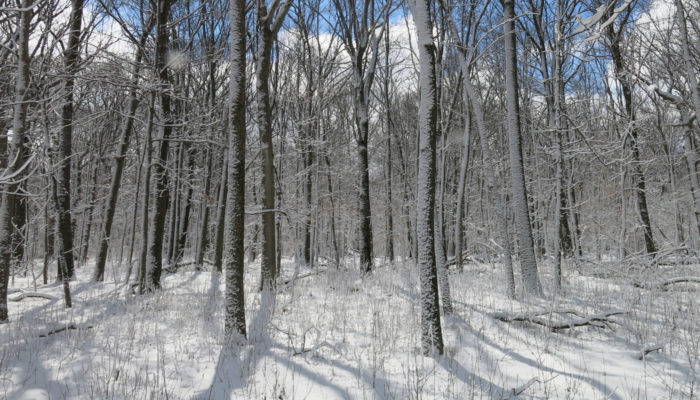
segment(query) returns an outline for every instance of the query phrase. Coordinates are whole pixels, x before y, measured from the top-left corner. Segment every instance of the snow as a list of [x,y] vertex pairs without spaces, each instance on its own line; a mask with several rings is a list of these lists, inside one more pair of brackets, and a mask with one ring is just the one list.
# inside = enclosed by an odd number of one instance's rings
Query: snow
[[[521,398],[578,398],[582,399],[689,398],[696,395],[700,362],[700,315],[697,292],[676,290],[665,291],[635,287],[633,282],[650,275],[654,282],[676,276],[699,276],[699,265],[667,266],[652,273],[610,264],[573,267],[565,264],[564,297],[507,300],[500,265],[467,264],[463,272],[450,271],[455,315],[443,319],[446,356],[433,358],[421,356],[419,287],[417,267],[408,261],[385,266],[377,259],[377,269],[367,277],[357,271],[322,267],[317,272],[301,266],[296,279],[279,287],[272,312],[260,313],[259,264],[246,266],[246,316],[249,329],[249,341],[239,347],[223,346],[223,280],[208,272],[182,268],[176,273],[163,275],[163,289],[151,295],[132,295],[123,282],[89,282],[93,265],[77,268],[77,280],[72,282],[74,309],[63,309],[60,284],[35,285],[31,274],[16,277],[10,289],[47,294],[56,299],[30,297],[9,303],[11,322],[0,326],[0,398],[15,399],[231,399],[415,399],[511,398],[513,391],[522,391]],[[610,317],[612,328],[578,327],[553,333],[543,327],[521,322],[509,323],[496,320],[493,315],[534,313],[544,310],[572,310],[590,317],[609,310],[623,310],[629,313]],[[295,266],[291,259],[282,260],[283,281],[290,280]],[[106,277],[122,276],[124,266],[108,264]],[[70,324],[78,327],[43,337],[39,336]],[[662,346],[639,360],[641,350]],[[542,275],[542,282],[551,282],[551,275]],[[551,266],[543,262],[541,271],[549,271]]]

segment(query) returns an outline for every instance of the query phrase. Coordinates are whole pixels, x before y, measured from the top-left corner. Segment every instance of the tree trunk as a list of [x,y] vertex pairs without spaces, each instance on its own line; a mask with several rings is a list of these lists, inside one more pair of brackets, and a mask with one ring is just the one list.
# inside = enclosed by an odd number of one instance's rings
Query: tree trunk
[[209,208],[210,190],[211,186],[212,162],[211,150],[207,149],[206,161],[207,167],[206,172],[203,203],[201,208],[202,220],[199,236],[199,242],[197,246],[197,252],[195,262],[197,266],[201,266],[204,260],[204,256],[208,242]]
[[145,165],[143,189],[142,218],[141,234],[142,238],[138,272],[139,290],[140,294],[144,294],[148,288],[147,276],[148,262],[147,264],[149,236],[150,204],[152,157],[152,136],[154,116],[155,111],[154,109],[155,97],[152,93],[148,115],[148,124],[146,130],[144,142],[144,161]]
[[86,212],[85,222],[81,242],[79,261],[81,265],[87,262],[89,245],[90,233],[92,224],[94,207],[95,207],[98,185],[97,187],[98,179],[98,169],[99,163],[95,159],[91,191],[90,192],[90,198]]
[[244,297],[244,269],[245,167],[246,121],[245,116],[246,88],[246,47],[245,0],[230,0],[230,52],[231,60],[229,88],[231,120],[228,136],[228,159],[227,178],[228,188],[225,224],[226,281],[225,311],[225,336],[228,343],[246,338],[246,331]]
[[[175,250],[175,263],[179,263],[182,259],[184,255],[185,246],[186,246],[189,227],[189,222],[191,210],[191,201],[193,190],[193,184],[186,182],[190,179],[187,175],[186,178],[185,185],[187,186],[187,190],[184,202],[182,213],[179,218],[179,225],[176,249]],[[194,170],[194,154],[187,155],[188,151],[187,150],[188,146],[185,145],[183,157],[188,157],[188,163],[187,174]]]
[[641,152],[638,140],[638,130],[636,124],[636,117],[633,109],[632,100],[632,85],[630,80],[629,73],[626,69],[620,44],[621,36],[620,32],[615,32],[612,24],[607,26],[606,31],[614,67],[615,76],[619,83],[622,90],[623,105],[626,119],[628,124],[630,144],[632,155],[632,175],[635,180],[637,204],[644,233],[644,238],[647,255],[653,256],[657,250],[654,242],[648,209],[646,195],[646,181],[641,164]]
[[543,292],[539,280],[531,227],[525,182],[523,163],[520,126],[520,115],[518,95],[517,60],[514,0],[502,0],[503,7],[504,29],[505,74],[507,121],[512,192],[513,196],[513,208],[518,239],[518,250],[522,273],[524,292],[539,295]]
[[287,1],[275,15],[272,8],[268,11],[265,0],[257,0],[258,33],[258,46],[256,68],[256,92],[257,114],[262,156],[262,207],[261,274],[261,289],[270,290],[274,288],[278,272],[277,262],[275,193],[273,144],[272,137],[272,112],[270,102],[270,95],[269,80],[271,69],[271,57],[272,47],[282,23],[291,5],[291,1]]
[[432,38],[432,24],[430,18],[430,0],[411,0],[410,4],[417,32],[420,63],[419,153],[417,192],[416,206],[417,210],[418,255],[421,295],[421,315],[422,349],[424,354],[443,354],[443,345],[438,294],[438,285],[435,254],[434,220],[435,204],[435,143],[437,115],[437,107],[435,67],[435,45]]
[[[30,55],[28,47],[30,32],[30,24],[32,17],[33,0],[23,0],[17,31],[17,52],[18,58],[15,83],[15,100],[12,126],[13,138],[11,147],[12,153],[8,149],[0,155],[0,170],[4,170],[10,176],[21,173],[23,166],[19,164],[23,158],[22,153],[26,151],[23,139],[29,128],[27,118],[28,106],[26,98],[29,81],[29,71]],[[8,322],[9,316],[7,301],[8,289],[11,264],[11,242],[12,228],[10,206],[13,201],[17,184],[12,181],[1,186],[2,192],[0,200],[0,323]],[[13,157],[13,153],[18,156]]]
[[156,18],[155,64],[158,77],[160,104],[160,117],[161,133],[157,148],[157,153],[155,161],[151,166],[154,183],[154,200],[153,211],[150,216],[147,257],[148,289],[159,289],[161,285],[162,259],[166,215],[170,196],[168,189],[168,178],[166,166],[168,159],[170,137],[172,129],[172,118],[170,90],[170,74],[166,59],[168,47],[168,35],[167,24],[169,19],[172,0],[158,0],[158,10]]
[[227,204],[226,201],[228,194],[228,155],[226,154],[229,150],[224,150],[222,164],[221,181],[219,186],[217,208],[217,223],[215,237],[214,266],[217,272],[221,273],[223,270],[223,260],[224,238],[226,211]]
[[392,131],[391,108],[390,85],[391,78],[393,71],[389,58],[390,52],[390,27],[391,25],[387,19],[385,27],[384,46],[385,44],[385,76],[383,92],[385,111],[384,119],[386,140],[386,178],[386,202],[385,211],[387,220],[386,245],[386,256],[391,265],[394,261],[394,230],[392,204],[393,204],[392,191],[393,180],[392,171]]
[[78,69],[83,7],[84,0],[73,0],[69,22],[69,31],[68,44],[64,54],[64,61],[66,76],[63,90],[61,120],[61,133],[59,141],[58,164],[59,171],[56,176],[57,192],[56,207],[60,248],[59,258],[67,275],[63,279],[73,279],[74,273],[73,228],[71,214],[71,169],[74,104],[73,96],[75,77]]

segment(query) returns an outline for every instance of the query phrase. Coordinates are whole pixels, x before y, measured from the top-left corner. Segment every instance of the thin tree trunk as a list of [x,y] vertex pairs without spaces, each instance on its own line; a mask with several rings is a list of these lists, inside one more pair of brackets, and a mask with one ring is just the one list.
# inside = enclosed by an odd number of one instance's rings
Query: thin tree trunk
[[215,236],[214,266],[217,272],[221,273],[223,269],[224,231],[226,214],[228,185],[227,183],[228,175],[228,150],[225,148],[223,156],[222,164],[221,181],[219,186],[217,208],[217,224]]
[[87,213],[82,235],[81,242],[80,256],[79,259],[81,264],[83,264],[87,261],[89,245],[90,233],[93,220],[93,213],[96,201],[98,185],[97,187],[98,179],[98,162],[96,159],[93,174],[92,185],[89,203],[85,213]]
[[[188,187],[184,201],[184,209],[180,215],[179,232],[177,239],[177,245],[175,251],[175,263],[178,263],[183,259],[185,247],[186,246],[189,227],[189,223],[191,208],[191,201],[193,189],[192,190],[193,184],[185,181],[185,185]],[[189,155],[189,159],[187,172],[188,176],[194,168],[194,155]],[[185,154],[188,152],[185,149]]]
[[[485,171],[489,197],[491,205],[498,215],[498,222],[504,255],[504,262],[506,275],[507,293],[510,298],[515,298],[515,285],[512,261],[512,251],[508,226],[508,214],[506,208],[505,194],[497,191],[495,166],[493,162],[481,99],[477,94],[471,82],[470,56],[463,47],[459,61],[462,73],[465,104],[470,102],[479,135],[483,163]],[[454,38],[459,38],[459,33],[451,14],[448,10],[445,14]],[[460,186],[465,178],[460,176]],[[441,7],[446,8],[443,2]]]
[[154,116],[155,111],[154,109],[155,97],[152,93],[148,115],[148,123],[146,131],[146,136],[144,140],[144,160],[145,164],[143,189],[142,218],[142,228],[141,233],[142,239],[140,256],[139,261],[139,270],[138,277],[140,294],[144,294],[148,288],[147,276],[148,260],[149,227],[150,213],[151,172],[152,164],[152,136]]
[[[133,131],[135,116],[139,102],[138,95],[138,87],[141,68],[141,62],[143,57],[146,40],[155,22],[155,18],[151,17],[148,22],[140,39],[136,52],[134,63],[134,70],[132,74],[131,89],[127,102],[126,113],[126,118],[120,134],[119,142],[112,169],[112,177],[109,195],[105,203],[103,214],[104,220],[100,233],[99,244],[93,277],[94,280],[99,281],[103,280],[107,253],[111,237],[111,233],[124,167],[126,156]],[[129,258],[131,261],[131,251]]]
[[393,204],[392,191],[393,180],[392,171],[392,130],[391,109],[390,82],[393,71],[389,58],[390,52],[390,24],[388,18],[385,27],[384,46],[385,44],[385,68],[386,68],[383,92],[385,111],[384,121],[385,127],[385,135],[387,136],[386,155],[386,203],[385,210],[387,221],[387,226],[386,255],[389,263],[393,264],[394,260],[394,230],[392,204]]
[[205,180],[204,197],[201,211],[202,213],[202,221],[200,229],[199,240],[195,262],[197,266],[201,266],[204,260],[204,256],[208,242],[209,208],[209,198],[211,185],[212,165],[211,149],[207,149],[206,161],[207,167]]
[[620,32],[615,32],[612,24],[606,28],[609,45],[614,66],[615,76],[619,83],[622,90],[622,94],[624,110],[628,125],[629,133],[630,145],[632,153],[632,174],[635,180],[637,204],[644,233],[645,246],[647,255],[653,256],[657,250],[654,242],[648,209],[646,195],[646,182],[641,163],[641,152],[639,144],[637,125],[632,103],[632,86],[630,80],[629,73],[626,69],[620,44],[621,37]]
[[696,121],[700,121],[700,91],[690,48],[690,41],[688,32],[687,23],[681,0],[674,0],[676,11],[676,17],[678,22],[683,54],[683,61],[686,72],[686,78],[690,87],[692,102],[695,109]]

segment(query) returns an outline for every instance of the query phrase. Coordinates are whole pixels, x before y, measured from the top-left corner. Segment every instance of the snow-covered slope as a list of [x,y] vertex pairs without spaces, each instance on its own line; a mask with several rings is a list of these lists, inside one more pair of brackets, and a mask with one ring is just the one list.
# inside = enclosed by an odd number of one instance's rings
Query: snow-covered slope
[[[698,397],[700,358],[700,315],[697,292],[638,288],[625,273],[599,278],[569,270],[564,299],[506,300],[503,273],[486,265],[469,264],[463,272],[450,272],[455,315],[444,317],[446,356],[435,359],[421,356],[417,270],[409,263],[377,268],[372,275],[362,278],[358,272],[330,269],[298,270],[294,281],[281,284],[272,313],[259,313],[258,265],[248,266],[246,303],[250,337],[247,346],[231,348],[223,346],[223,282],[208,272],[184,268],[164,278],[162,292],[143,296],[132,295],[123,283],[89,283],[89,265],[78,270],[79,278],[73,282],[74,309],[64,310],[58,284],[34,287],[31,275],[15,277],[13,288],[53,295],[55,299],[29,297],[10,304],[11,322],[0,327],[0,398],[17,399],[388,399],[432,399],[509,398],[520,391],[519,398],[644,399]],[[493,317],[555,309],[590,315],[612,310],[627,311],[599,327],[578,327],[555,332],[528,322],[503,322]],[[662,269],[667,276],[697,274],[697,266]],[[294,271],[292,261],[283,262],[283,280],[289,281]],[[577,317],[567,314],[544,314],[543,322]],[[639,360],[640,350],[661,347]],[[48,334],[67,325],[70,329]]]

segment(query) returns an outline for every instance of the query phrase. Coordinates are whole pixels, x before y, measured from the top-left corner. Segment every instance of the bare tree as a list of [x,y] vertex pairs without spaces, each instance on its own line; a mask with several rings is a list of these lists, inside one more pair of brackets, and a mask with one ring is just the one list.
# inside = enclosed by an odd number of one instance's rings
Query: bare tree
[[527,293],[536,294],[541,294],[542,290],[539,280],[530,219],[525,182],[521,141],[519,95],[515,23],[515,7],[514,0],[501,0],[503,7],[504,35],[505,79],[507,118],[506,125],[508,133],[509,151],[513,205],[518,241],[518,250],[524,289]]
[[390,1],[385,2],[383,10],[379,13],[375,12],[375,0],[362,0],[357,2],[348,2],[341,0],[333,0],[338,21],[337,33],[351,59],[353,94],[353,117],[354,121],[353,132],[358,152],[359,192],[359,211],[360,215],[359,240],[360,266],[363,272],[370,272],[373,268],[373,247],[372,216],[370,202],[369,165],[368,144],[369,140],[370,94],[372,85],[375,75],[379,52],[379,43],[384,26],[379,19],[381,15],[387,14],[390,5]]
[[128,150],[139,100],[138,87],[146,41],[155,23],[155,19],[152,15],[145,25],[137,44],[132,76],[131,87],[126,107],[125,117],[122,128],[112,169],[112,177],[109,194],[104,206],[104,219],[99,240],[98,250],[93,277],[94,281],[103,281],[108,248],[111,237],[112,226],[119,194],[126,156]]
[[[30,29],[30,24],[33,14],[33,0],[22,0],[22,10],[18,12],[17,41],[17,66],[15,79],[14,104],[12,127],[13,135],[12,146],[0,155],[0,187],[2,191],[0,202],[0,324],[8,321],[9,317],[7,298],[12,255],[11,244],[12,226],[10,208],[15,196],[15,192],[26,166],[22,164],[23,158],[22,154],[26,151],[24,138],[29,128],[27,118],[28,105],[26,97],[30,79],[29,71],[30,55],[29,51]],[[66,306],[70,307],[70,297],[66,297]],[[0,134],[5,135],[5,131]]]
[[161,133],[156,148],[156,156],[152,168],[154,188],[154,206],[150,215],[147,257],[148,285],[149,289],[159,289],[161,284],[163,246],[166,216],[169,200],[167,163],[172,129],[171,90],[171,79],[167,56],[168,50],[169,34],[167,25],[170,18],[170,12],[173,0],[158,0],[155,26],[156,30],[155,47],[155,67],[157,75],[159,93],[160,129]]
[[443,345],[438,294],[438,284],[435,251],[434,219],[435,215],[435,170],[437,123],[437,106],[435,66],[436,48],[432,35],[433,30],[430,13],[430,0],[410,0],[409,4],[411,8],[418,36],[418,46],[420,62],[420,91],[418,175],[416,204],[417,210],[418,260],[421,294],[421,341],[424,354],[443,354]]
[[228,139],[228,155],[227,179],[228,188],[225,227],[226,298],[225,303],[225,335],[228,342],[246,338],[243,276],[244,272],[244,257],[245,179],[245,157],[246,125],[245,107],[246,101],[246,45],[245,0],[230,0],[230,55],[231,59],[230,74],[230,120]]
[[275,221],[275,199],[274,160],[272,136],[272,112],[270,102],[270,93],[269,82],[271,67],[271,56],[273,44],[288,12],[292,4],[292,0],[275,0],[268,9],[266,0],[257,0],[257,19],[258,47],[256,55],[256,91],[257,115],[262,151],[262,206],[261,279],[261,288],[268,290],[274,288],[278,272],[276,252]]

